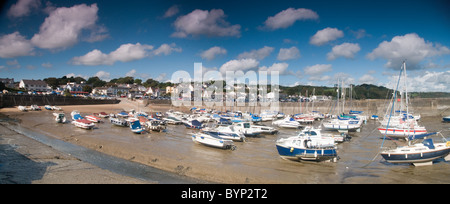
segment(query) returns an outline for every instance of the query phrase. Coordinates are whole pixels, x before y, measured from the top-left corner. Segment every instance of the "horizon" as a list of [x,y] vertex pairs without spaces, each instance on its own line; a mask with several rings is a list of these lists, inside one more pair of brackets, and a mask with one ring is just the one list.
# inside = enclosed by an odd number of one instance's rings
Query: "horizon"
[[63,76],[88,78],[96,76],[104,81],[127,76],[144,81],[151,78],[160,82],[170,81],[172,73],[182,70],[194,76],[194,62],[202,62],[203,74],[209,71],[217,71],[223,74],[227,71],[278,71],[280,85],[285,87],[304,86],[332,86],[337,83],[337,79],[345,79],[347,84],[368,84],[393,88],[402,61],[406,60],[408,69],[409,91],[414,92],[450,92],[450,16],[446,9],[450,6],[448,1],[442,0],[426,1],[422,0],[362,1],[345,0],[337,2],[328,0],[314,1],[246,1],[242,2],[194,1],[104,1],[86,0],[80,1],[20,0],[4,2],[0,9],[0,25],[4,28],[0,33],[0,74],[2,78],[29,79],[59,78]]

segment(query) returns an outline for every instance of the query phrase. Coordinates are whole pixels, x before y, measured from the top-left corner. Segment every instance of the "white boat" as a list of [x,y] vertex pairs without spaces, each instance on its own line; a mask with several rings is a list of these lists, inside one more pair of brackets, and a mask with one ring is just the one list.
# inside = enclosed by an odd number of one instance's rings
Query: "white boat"
[[355,118],[342,118],[338,116],[338,118],[330,119],[330,120],[323,123],[323,126],[327,129],[332,130],[336,130],[340,132],[347,132],[351,130],[354,130],[359,131],[361,127],[362,123],[362,120],[358,118],[354,119]]
[[[73,120],[80,119],[84,119],[82,118],[80,113],[78,110],[74,110],[71,112],[71,116]],[[79,117],[81,117],[81,118],[74,118],[74,116]]]
[[53,116],[55,116],[55,121],[58,123],[64,123],[66,122],[66,118],[64,113],[53,113]]
[[220,126],[213,128],[207,127],[202,129],[203,132],[209,134],[213,134],[218,136],[224,139],[227,139],[237,141],[241,141],[241,142],[245,140],[245,135],[239,131],[234,128],[236,127],[232,126]]
[[267,110],[263,110],[263,112],[262,110],[259,116],[261,117],[261,121],[272,121],[278,118],[278,112],[276,111]]
[[331,161],[336,162],[337,158],[337,147],[333,138],[327,137],[322,137],[321,132],[314,129],[305,129],[296,136],[290,136],[292,137],[278,139],[276,142],[276,146],[279,154],[283,159],[298,161],[304,160],[311,161]]
[[283,119],[274,121],[273,120],[272,124],[282,128],[292,128],[297,129],[301,127],[303,127],[302,126],[299,122],[295,121],[292,117],[288,116]]
[[447,117],[443,117],[443,122],[450,122],[450,116],[445,116]]
[[166,121],[167,124],[171,124],[175,125],[182,124],[183,122],[174,117],[169,116],[167,117],[163,117],[163,120]]
[[48,105],[46,105],[43,107],[47,110],[53,110],[52,106]]
[[224,139],[217,135],[213,134],[209,134],[201,133],[200,132],[192,135],[192,139],[194,143],[202,144],[207,146],[219,148],[224,149],[228,149],[235,150],[236,148],[232,140]]
[[140,134],[143,132],[144,132],[144,130],[141,125],[139,120],[133,120],[135,121],[130,121],[130,128],[133,133]]
[[27,106],[23,106],[19,105],[18,108],[20,111],[26,111],[29,110],[25,107]]
[[409,136],[409,141],[407,146],[402,146],[391,149],[385,150],[380,153],[385,160],[390,163],[408,163],[412,164],[416,166],[431,165],[434,160],[441,158],[445,158],[446,162],[450,160],[449,152],[450,154],[450,141],[443,142],[439,143],[434,143],[432,138],[424,139],[421,143],[411,144],[415,139],[421,139],[427,136],[437,134],[435,133],[430,133],[430,134],[419,136]]
[[125,127],[129,125],[128,121],[127,121],[124,119],[112,117],[110,117],[110,122],[115,125],[118,126],[120,126]]
[[278,131],[276,128],[263,125],[258,125],[252,124],[248,122],[244,122],[243,124],[242,122],[242,127],[238,125],[237,124],[233,124],[236,126],[237,125],[237,129],[241,129],[245,132],[246,131],[245,135],[246,134],[252,135],[253,134],[274,134],[278,132]]
[[36,105],[31,105],[31,108],[30,109],[34,111],[40,111],[41,110],[40,106]]
[[166,129],[166,125],[165,121],[154,119],[152,120],[148,120],[150,121],[145,122],[145,124],[149,130],[161,132],[165,130]]
[[52,106],[53,111],[54,110],[58,110],[58,111],[62,110],[62,108],[58,106]]
[[85,116],[85,120],[86,119],[92,122],[97,123],[101,122],[101,118],[93,115],[87,115],[89,116]]
[[73,120],[72,123],[73,124],[78,127],[85,129],[93,129],[95,126],[96,125],[92,122],[85,119],[79,119],[77,120]]

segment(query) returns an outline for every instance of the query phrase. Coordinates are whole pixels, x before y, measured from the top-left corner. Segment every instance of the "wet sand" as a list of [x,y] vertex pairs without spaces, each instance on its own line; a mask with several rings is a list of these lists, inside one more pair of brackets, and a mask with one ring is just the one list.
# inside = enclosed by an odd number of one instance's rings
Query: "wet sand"
[[[237,147],[235,151],[216,149],[196,144],[192,142],[190,133],[196,131],[187,129],[183,126],[169,125],[167,131],[162,133],[152,132],[140,135],[134,134],[127,128],[113,126],[108,121],[97,124],[95,130],[84,130],[76,127],[69,123],[65,124],[58,124],[53,122],[52,111],[20,112],[15,108],[3,108],[0,113],[19,120],[21,125],[31,130],[71,143],[82,146],[117,157],[140,163],[180,175],[217,183],[450,183],[450,163],[443,160],[436,161],[432,166],[416,167],[409,165],[395,165],[386,163],[379,155],[372,160],[379,150],[382,141],[381,135],[376,128],[379,124],[374,121],[369,121],[362,129],[361,133],[351,132],[352,140],[338,145],[338,153],[340,160],[336,163],[295,162],[283,160],[279,156],[274,143],[278,138],[295,135],[296,131],[282,128],[277,135],[264,135],[260,137],[248,137],[246,142],[234,142]],[[61,106],[68,117],[72,110],[78,110],[84,115],[103,111],[109,113],[116,113],[122,110],[139,109],[139,106],[127,101],[123,101],[119,104],[106,105]],[[441,123],[441,117],[424,117],[421,122],[429,132],[444,130],[443,135],[450,139],[450,123]],[[152,106],[140,109],[144,111],[160,111],[164,112],[171,107],[151,105]],[[392,141],[387,141],[385,146],[391,145]],[[394,141],[400,145],[405,143],[401,141]],[[319,122],[313,124],[318,127]]]

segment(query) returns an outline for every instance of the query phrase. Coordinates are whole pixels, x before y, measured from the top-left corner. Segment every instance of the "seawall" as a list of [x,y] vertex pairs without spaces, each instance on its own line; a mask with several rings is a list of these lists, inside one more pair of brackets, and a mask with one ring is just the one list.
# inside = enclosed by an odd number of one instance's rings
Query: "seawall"
[[[417,98],[415,99],[411,99],[411,103],[409,107],[410,112],[424,116],[445,116],[450,115],[450,98]],[[280,102],[278,110],[286,114],[291,114],[289,115],[316,110],[322,113],[337,113],[336,101],[321,101],[319,102],[306,102],[302,103],[294,102]],[[387,108],[392,106],[389,100],[379,99],[368,99],[366,100],[360,100],[346,101],[344,108],[346,113],[350,110],[364,111],[365,115],[376,115],[383,116],[386,112]],[[151,100],[148,106],[157,105],[165,105],[170,106],[170,109],[182,111],[187,111],[193,107],[214,109],[222,111],[230,110],[231,111],[246,111],[254,113],[258,113],[262,110],[270,109],[270,107],[258,106],[250,106],[247,104],[243,106],[208,106],[204,105],[202,106],[194,106],[194,102],[189,106],[184,106],[178,107],[172,105],[171,101],[165,101]],[[339,105],[342,110],[342,101]]]
[[35,104],[39,106],[50,105],[82,105],[103,104],[116,104],[120,102],[120,100],[114,99],[96,99],[76,97],[71,97],[52,95],[0,95],[0,108],[7,107],[12,107],[21,105],[28,106]]

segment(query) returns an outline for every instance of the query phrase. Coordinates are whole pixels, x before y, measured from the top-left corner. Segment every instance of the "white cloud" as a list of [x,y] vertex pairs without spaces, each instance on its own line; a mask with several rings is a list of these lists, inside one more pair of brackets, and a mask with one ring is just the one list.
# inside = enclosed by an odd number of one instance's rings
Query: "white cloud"
[[12,5],[7,14],[10,17],[20,17],[29,15],[31,13],[32,9],[37,9],[41,5],[41,1],[39,0],[19,0],[17,3]]
[[15,32],[10,34],[6,35],[0,37],[0,58],[12,58],[20,56],[24,56],[33,55],[33,46],[30,42],[30,41],[25,39],[19,32]]
[[101,71],[97,72],[94,76],[96,76],[100,79],[105,81],[109,81],[111,80],[110,75],[110,73],[105,71]]
[[240,59],[244,59],[249,58],[254,59],[261,60],[265,58],[271,54],[271,52],[275,49],[272,47],[264,46],[264,47],[257,50],[251,50],[250,52],[246,52],[239,54],[237,58]]
[[376,84],[376,83],[378,80],[373,76],[369,74],[367,74],[363,75],[363,76],[359,78],[359,83],[362,84]]
[[264,23],[265,28],[272,30],[274,30],[282,28],[286,28],[292,26],[296,21],[301,20],[315,20],[319,18],[318,14],[315,12],[309,9],[299,8],[300,9],[289,8],[287,9],[282,11],[278,13],[274,16],[268,17],[266,21]]
[[282,62],[284,63],[275,63],[271,66],[269,67],[263,66],[259,68],[259,71],[267,71],[269,75],[271,71],[278,71],[279,73],[279,75],[285,75],[292,72],[288,72],[287,69],[289,65],[289,64]]
[[310,39],[310,44],[312,44],[318,46],[322,45],[330,41],[331,41],[335,40],[344,36],[344,35],[343,31],[336,29],[338,28],[333,28],[327,27],[327,28],[317,31],[315,35],[313,35]]
[[227,71],[237,71],[239,70],[244,72],[248,70],[255,69],[258,67],[259,63],[257,60],[249,58],[245,59],[233,60],[231,60],[222,65],[219,70],[223,74],[227,73],[225,72]]
[[99,50],[95,49],[83,56],[75,57],[71,60],[72,64],[79,65],[92,65],[90,66],[99,65],[111,65],[118,61],[127,62],[141,59],[145,57],[149,56],[149,50],[153,50],[153,46],[144,44],[143,45],[139,43],[133,44],[127,43],[129,44],[124,44],[114,51],[108,54],[104,54]]
[[173,16],[177,14],[179,11],[178,5],[173,5],[175,6],[171,6],[165,13],[163,17],[164,18],[168,18]]
[[[31,41],[35,46],[46,49],[63,49],[72,46],[78,42],[83,30],[91,30],[97,33],[100,26],[96,25],[96,22],[98,18],[97,14],[98,10],[97,4],[93,4],[89,6],[85,4],[81,4],[69,8],[65,7],[61,7],[53,10],[40,27],[39,33],[35,34],[32,38]],[[97,41],[105,38],[105,32],[100,32],[100,38],[97,36],[91,36],[87,39],[93,41],[97,37]]]
[[217,55],[223,55],[227,54],[227,50],[223,48],[216,46],[214,46],[209,49],[205,51],[204,51],[200,54],[201,58],[209,60],[213,60]]
[[334,60],[339,57],[344,57],[348,59],[353,59],[356,53],[360,51],[360,47],[359,44],[355,43],[342,43],[344,44],[334,46],[332,49],[332,51],[327,54],[327,59],[330,60]]
[[157,56],[159,56],[163,54],[166,56],[172,53],[173,52],[181,52],[182,50],[182,48],[177,48],[175,43],[171,43],[173,44],[163,44],[158,48],[151,53]]
[[308,66],[304,69],[304,73],[310,75],[320,75],[326,72],[328,72],[332,71],[332,65],[330,64],[317,64],[312,66]]
[[299,49],[294,46],[290,48],[281,48],[277,57],[278,60],[283,61],[293,59],[299,58],[300,57],[300,53]]
[[367,57],[372,60],[378,58],[382,58],[387,60],[386,67],[394,69],[399,69],[403,61],[407,59],[407,65],[408,69],[420,69],[423,67],[420,64],[424,59],[432,57],[441,55],[450,54],[450,49],[446,47],[439,44],[434,45],[430,42],[424,42],[426,41],[415,33],[412,33],[401,36],[394,36],[390,42],[384,41],[377,46],[371,53],[367,54]]
[[[450,71],[437,72],[425,71],[420,71],[419,73],[413,74],[417,76],[408,75],[407,84],[408,88],[408,92],[448,92],[450,89]],[[389,82],[382,85],[389,88],[395,88],[398,80],[398,74],[393,76],[389,76]],[[402,80],[400,85],[403,86]]]
[[178,17],[173,24],[176,30],[171,36],[174,37],[184,38],[190,35],[196,36],[203,35],[215,37],[222,37],[227,36],[236,37],[240,37],[240,30],[241,26],[237,24],[235,25],[230,25],[230,23],[224,20],[226,16],[222,9],[213,9],[210,11],[197,9],[186,15]]
[[51,68],[54,66],[49,62],[45,63],[42,63],[41,66],[47,68]]

